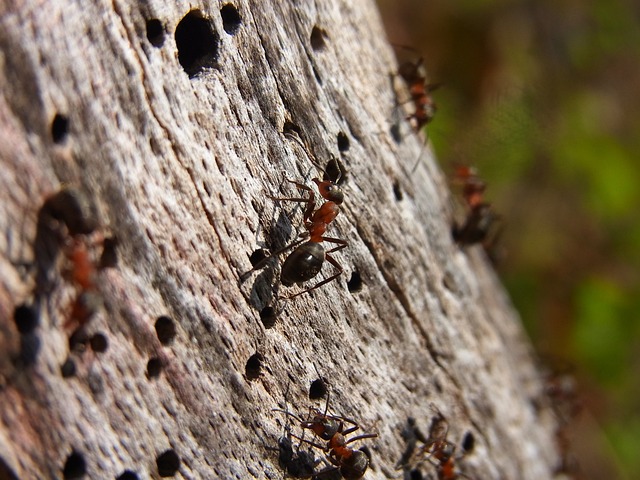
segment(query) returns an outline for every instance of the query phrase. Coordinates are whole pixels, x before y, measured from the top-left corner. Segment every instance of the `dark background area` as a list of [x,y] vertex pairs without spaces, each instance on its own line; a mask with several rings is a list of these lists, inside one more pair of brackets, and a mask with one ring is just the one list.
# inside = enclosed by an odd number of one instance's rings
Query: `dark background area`
[[640,46],[640,3],[631,1],[457,1],[377,0],[392,44],[413,47],[416,52],[397,47],[399,60],[423,57],[431,81],[442,85],[433,94],[439,111],[427,128],[429,141],[446,173],[456,164],[473,165],[488,184],[486,198],[502,216],[504,228],[499,247],[505,254],[497,268],[548,371],[572,375],[577,381],[581,412],[570,421],[567,431],[572,451],[579,463],[576,478],[640,478],[640,380],[637,373],[640,362],[640,225],[638,212],[640,201]]

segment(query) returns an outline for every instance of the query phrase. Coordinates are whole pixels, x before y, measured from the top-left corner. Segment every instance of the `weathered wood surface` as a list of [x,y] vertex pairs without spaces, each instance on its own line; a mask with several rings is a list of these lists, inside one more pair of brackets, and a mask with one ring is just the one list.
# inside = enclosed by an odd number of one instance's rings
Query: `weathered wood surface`
[[[391,74],[397,67],[373,2],[243,1],[236,3],[242,21],[234,33],[225,32],[219,2],[75,2],[34,1],[4,2],[0,19],[0,196],[0,352],[0,458],[18,478],[62,478],[64,465],[73,450],[84,457],[88,478],[115,478],[128,469],[142,478],[158,478],[156,456],[171,448],[182,458],[177,478],[283,478],[276,448],[288,418],[272,409],[282,405],[287,391],[288,409],[305,414],[309,405],[324,406],[324,400],[310,401],[307,392],[317,370],[331,382],[331,410],[356,419],[364,431],[379,433],[379,438],[361,442],[371,450],[372,464],[366,479],[402,477],[394,467],[407,445],[400,434],[410,415],[426,431],[437,406],[450,422],[449,439],[459,445],[466,432],[474,434],[475,447],[459,465],[473,479],[548,479],[556,462],[551,412],[539,406],[543,386],[522,328],[490,266],[476,247],[463,252],[451,240],[451,198],[445,179],[429,153],[415,173],[410,172],[422,143],[402,120],[400,143],[388,133],[399,118]],[[301,225],[302,209],[269,198],[297,193],[283,178],[307,181],[320,174],[295,141],[282,134],[290,121],[323,164],[332,154],[340,157],[349,171],[344,209],[326,234],[349,240],[349,246],[335,255],[346,270],[340,279],[287,303],[274,328],[265,329],[258,313],[277,296],[295,292],[297,287],[278,287],[278,261],[241,282],[240,275],[251,267],[248,256],[258,247],[277,248],[294,238]],[[59,369],[69,354],[67,316],[77,288],[65,277],[64,249],[54,250],[52,264],[39,273],[47,253],[35,249],[40,207],[61,185],[73,185],[89,195],[104,233],[118,238],[118,266],[99,271],[98,289],[104,303],[87,329],[106,333],[110,343],[106,353],[73,354],[78,370],[73,378],[63,378]],[[203,70],[191,79],[179,62],[175,31],[190,8],[199,9],[217,39],[209,44]],[[30,336],[20,335],[13,320],[15,307],[32,303],[40,310],[40,324]],[[171,345],[160,345],[153,323],[163,314],[174,320],[179,333]],[[54,143],[51,124],[56,113],[69,117],[68,135]],[[257,352],[264,358],[260,377],[250,381],[245,374],[246,361]],[[145,375],[150,357],[160,357],[165,367],[157,379]],[[32,364],[25,360],[25,342],[37,338],[41,346]],[[165,32],[147,39],[147,20],[159,18]],[[352,293],[346,286],[354,271],[362,277],[362,290]],[[36,286],[38,274],[46,276],[46,289]],[[320,45],[310,41],[314,25]],[[421,471],[435,473],[427,462]]]

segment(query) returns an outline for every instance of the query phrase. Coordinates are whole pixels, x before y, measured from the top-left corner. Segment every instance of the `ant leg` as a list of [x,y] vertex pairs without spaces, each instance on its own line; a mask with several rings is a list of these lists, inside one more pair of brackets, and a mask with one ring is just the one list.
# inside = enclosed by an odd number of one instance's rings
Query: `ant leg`
[[306,185],[292,180],[286,179],[289,182],[294,184],[300,190],[306,191],[310,194],[307,198],[295,197],[279,197],[267,196],[273,200],[284,201],[288,201],[300,203],[306,203],[305,210],[303,216],[304,222],[311,218],[316,205],[315,200],[315,194],[312,188]]
[[255,264],[252,269],[240,275],[241,282],[244,282],[249,275],[255,271],[263,268],[269,260],[279,255],[289,249],[297,246],[301,244],[309,235],[305,233],[303,237],[291,243],[267,256]]
[[[353,442],[359,440],[369,438],[377,438],[379,434],[374,433],[370,433],[368,434],[364,434],[348,439],[345,443],[345,445]],[[343,435],[345,434],[343,431]]]
[[334,280],[341,275],[344,271],[342,267],[336,260],[329,256],[330,252],[346,247],[346,245],[344,245],[331,250],[326,253],[325,257],[332,265],[338,269],[337,273],[323,280],[314,286],[290,296],[285,298],[290,300],[303,294],[314,290]]

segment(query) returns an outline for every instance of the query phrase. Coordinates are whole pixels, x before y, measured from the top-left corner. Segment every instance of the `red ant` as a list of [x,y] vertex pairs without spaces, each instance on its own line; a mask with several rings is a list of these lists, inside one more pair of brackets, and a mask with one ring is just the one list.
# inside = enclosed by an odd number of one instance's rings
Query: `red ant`
[[455,455],[456,445],[447,439],[448,429],[448,422],[436,407],[436,415],[433,419],[429,431],[429,436],[425,439],[422,434],[415,425],[411,418],[409,424],[411,430],[410,439],[410,450],[405,453],[398,466],[407,464],[412,451],[415,447],[415,441],[420,440],[423,444],[419,451],[419,455],[426,455],[426,459],[436,467],[437,476],[439,480],[456,480],[463,477],[469,478],[467,475],[460,472],[456,465],[456,459]]
[[327,414],[329,395],[327,401],[324,413],[315,408],[308,409],[313,416],[311,420],[305,420],[287,410],[274,409],[288,415],[300,422],[301,428],[311,430],[317,437],[328,443],[324,445],[293,435],[294,438],[327,452],[327,458],[333,466],[314,475],[319,475],[331,472],[337,469],[343,477],[348,480],[362,478],[369,466],[369,458],[364,451],[352,449],[348,445],[354,441],[378,437],[376,433],[363,434],[347,439],[347,436],[360,428],[356,421],[340,416]]
[[465,202],[469,209],[465,222],[461,225],[455,223],[452,230],[453,237],[456,242],[462,245],[469,245],[479,243],[484,244],[496,222],[500,217],[496,215],[490,204],[484,201],[483,195],[486,188],[486,184],[477,174],[476,170],[472,167],[461,165],[455,166],[454,182],[462,185],[462,194]]
[[[344,271],[341,265],[330,254],[347,247],[347,240],[323,236],[329,225],[339,214],[339,207],[343,203],[344,195],[338,184],[340,180],[340,175],[334,180],[320,180],[316,178],[311,179],[317,186],[319,194],[325,201],[320,207],[316,209],[315,193],[309,186],[287,179],[287,181],[294,184],[298,189],[308,193],[308,197],[268,197],[274,200],[298,202],[306,204],[303,216],[304,227],[306,231],[300,235],[301,239],[295,241],[257,262],[253,269],[242,275],[241,279],[253,271],[263,267],[268,259],[275,257],[289,249],[296,247],[294,251],[285,259],[281,269],[281,283],[286,286],[303,283],[315,277],[320,271],[325,260],[332,264],[338,271],[333,275],[323,280],[311,287],[288,297],[290,299],[319,288],[340,276]],[[326,251],[322,245],[324,241],[339,245]],[[314,158],[305,146],[301,143],[307,154],[313,161]]]
[[415,121],[414,128],[417,132],[433,120],[437,109],[435,102],[430,93],[439,88],[440,84],[427,83],[427,76],[424,69],[423,58],[420,58],[416,61],[409,61],[403,62],[399,67],[398,74],[406,82],[415,110],[407,119]]

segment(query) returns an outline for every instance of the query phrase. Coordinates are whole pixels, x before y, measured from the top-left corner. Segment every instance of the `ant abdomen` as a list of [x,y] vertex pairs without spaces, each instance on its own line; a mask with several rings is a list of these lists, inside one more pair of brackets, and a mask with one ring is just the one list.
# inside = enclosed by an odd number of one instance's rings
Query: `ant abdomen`
[[287,258],[282,266],[281,273],[281,283],[286,286],[290,286],[294,284],[300,284],[316,276],[320,271],[325,259],[325,252],[323,246],[319,243],[310,241],[303,244],[291,253]]
[[349,480],[361,479],[364,475],[369,465],[369,459],[365,452],[358,450],[354,450],[348,458],[344,459],[340,468],[340,472],[343,478]]

